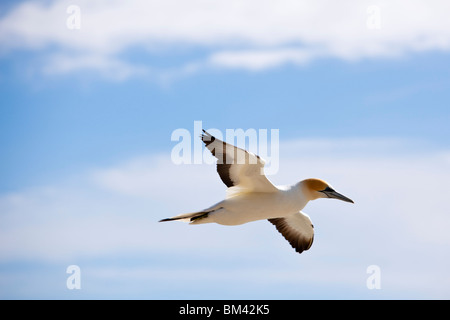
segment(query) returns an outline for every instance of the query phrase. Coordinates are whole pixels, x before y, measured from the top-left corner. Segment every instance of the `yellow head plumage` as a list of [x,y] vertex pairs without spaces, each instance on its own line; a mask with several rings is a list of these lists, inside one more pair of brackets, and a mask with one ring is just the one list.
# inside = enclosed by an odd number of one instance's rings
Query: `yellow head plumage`
[[319,192],[325,190],[329,185],[328,183],[320,179],[310,178],[312,179],[307,179],[303,181],[304,186],[310,191],[315,191]]
[[305,193],[310,200],[314,200],[320,198],[331,198],[338,199],[344,201],[353,203],[352,200],[337,192],[326,182],[320,179],[311,178],[311,179],[302,180],[301,184]]

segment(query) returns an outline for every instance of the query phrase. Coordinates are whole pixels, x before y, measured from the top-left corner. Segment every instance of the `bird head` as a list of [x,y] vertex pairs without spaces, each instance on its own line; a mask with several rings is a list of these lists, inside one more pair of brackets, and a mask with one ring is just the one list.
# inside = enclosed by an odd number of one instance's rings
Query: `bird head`
[[347,202],[354,203],[352,200],[341,194],[337,192],[326,182],[320,179],[306,179],[301,182],[303,189],[307,195],[311,199],[309,200],[314,200],[320,198],[331,198],[341,200]]

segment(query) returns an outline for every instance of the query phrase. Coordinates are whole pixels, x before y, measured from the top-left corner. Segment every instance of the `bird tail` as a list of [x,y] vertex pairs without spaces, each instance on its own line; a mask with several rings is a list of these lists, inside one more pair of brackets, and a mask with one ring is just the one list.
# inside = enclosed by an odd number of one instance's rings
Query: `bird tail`
[[182,214],[169,218],[163,219],[158,222],[162,222],[173,221],[179,220],[188,222],[192,222],[191,223],[199,219],[207,217],[208,215],[211,211],[200,211],[198,212]]

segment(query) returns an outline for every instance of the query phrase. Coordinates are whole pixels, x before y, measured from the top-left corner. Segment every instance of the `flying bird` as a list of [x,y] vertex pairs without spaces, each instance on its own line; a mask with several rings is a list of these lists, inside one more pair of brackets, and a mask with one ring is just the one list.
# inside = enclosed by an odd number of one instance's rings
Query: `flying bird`
[[307,179],[289,186],[276,186],[270,182],[264,173],[264,160],[257,155],[220,140],[203,130],[201,138],[205,145],[217,159],[217,171],[224,184],[228,187],[225,200],[221,201],[206,209],[196,212],[178,215],[173,217],[160,220],[159,222],[179,220],[187,221],[193,224],[215,223],[232,226],[258,220],[269,220],[282,235],[299,254],[308,249],[312,246],[314,235],[314,228],[309,216],[301,211],[309,201],[321,198],[329,198],[341,200],[346,202],[355,203],[350,199],[339,193],[328,183],[320,179]]

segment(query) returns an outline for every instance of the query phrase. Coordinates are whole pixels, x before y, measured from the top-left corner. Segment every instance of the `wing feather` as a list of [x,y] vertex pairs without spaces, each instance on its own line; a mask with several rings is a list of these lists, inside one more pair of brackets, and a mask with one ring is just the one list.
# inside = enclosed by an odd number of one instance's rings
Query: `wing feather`
[[236,193],[249,192],[275,192],[279,190],[267,179],[264,173],[264,168],[265,162],[259,156],[218,139],[204,130],[201,138],[207,148],[217,159],[217,171],[224,184],[229,188],[233,188]]
[[314,236],[314,228],[312,223],[310,219],[307,215],[300,211],[300,212],[294,214],[283,218],[278,218],[268,219],[276,228],[297,252],[300,253],[310,248],[313,242]]

